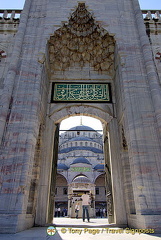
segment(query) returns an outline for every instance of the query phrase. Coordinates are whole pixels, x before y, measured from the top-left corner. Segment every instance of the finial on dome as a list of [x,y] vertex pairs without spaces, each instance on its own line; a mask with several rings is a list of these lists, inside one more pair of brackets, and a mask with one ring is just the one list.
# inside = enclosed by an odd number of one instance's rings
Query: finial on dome
[[80,118],[80,125],[82,126],[83,125],[82,120],[82,115]]

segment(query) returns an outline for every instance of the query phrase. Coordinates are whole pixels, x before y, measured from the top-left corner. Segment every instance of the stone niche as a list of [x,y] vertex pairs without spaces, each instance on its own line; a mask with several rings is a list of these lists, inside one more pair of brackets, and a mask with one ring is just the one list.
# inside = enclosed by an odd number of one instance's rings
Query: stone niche
[[85,3],[79,3],[77,9],[72,13],[68,23],[64,23],[64,25],[60,28],[55,31],[54,35],[50,37],[49,44],[49,58],[51,71],[63,71],[67,70],[71,67],[79,66],[82,68],[87,64],[95,70],[101,72],[103,71],[108,73],[108,75],[113,76],[114,60],[114,47],[115,43],[113,37],[109,35],[107,31],[100,26],[100,25],[96,23],[92,15],[86,8]]

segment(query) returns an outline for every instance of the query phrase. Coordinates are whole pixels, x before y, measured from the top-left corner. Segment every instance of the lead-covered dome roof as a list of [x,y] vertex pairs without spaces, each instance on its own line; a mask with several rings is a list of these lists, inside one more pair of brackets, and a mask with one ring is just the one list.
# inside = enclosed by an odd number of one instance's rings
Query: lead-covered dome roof
[[57,165],[57,169],[60,170],[68,170],[69,168],[66,164],[62,163],[60,163]]
[[97,164],[94,168],[94,170],[104,170],[104,164]]
[[91,164],[87,159],[83,157],[78,157],[80,158],[76,158],[71,164],[81,163],[90,164],[91,166]]
[[103,150],[93,147],[79,146],[75,147],[72,147],[64,148],[59,151],[59,153],[67,153],[71,151],[82,150],[91,151],[95,153],[103,153]]
[[72,130],[73,132],[73,130],[80,131],[78,130],[85,131],[96,131],[92,128],[87,126],[81,125],[74,127],[68,130],[68,131]]

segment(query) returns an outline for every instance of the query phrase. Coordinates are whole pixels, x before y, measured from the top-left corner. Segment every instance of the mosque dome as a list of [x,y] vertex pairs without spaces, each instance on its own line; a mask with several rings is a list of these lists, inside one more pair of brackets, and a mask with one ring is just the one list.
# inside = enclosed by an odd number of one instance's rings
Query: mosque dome
[[95,153],[99,153],[103,154],[103,150],[95,148],[96,147],[90,147],[82,146],[79,146],[75,147],[71,147],[65,148],[60,150],[59,153],[67,153],[71,151],[80,150],[86,150],[91,151]]
[[97,164],[94,168],[94,170],[98,170],[99,172],[99,170],[103,171],[104,169],[104,164]]
[[68,130],[68,131],[72,130],[73,132],[73,130],[80,131],[78,130],[85,131],[96,131],[92,128],[87,126],[81,125],[74,127]]
[[87,159],[83,157],[78,157],[80,158],[76,158],[72,163],[72,164],[81,163],[90,164],[91,166],[91,164]]
[[68,170],[69,168],[66,164],[60,163],[57,165],[57,169],[60,170]]

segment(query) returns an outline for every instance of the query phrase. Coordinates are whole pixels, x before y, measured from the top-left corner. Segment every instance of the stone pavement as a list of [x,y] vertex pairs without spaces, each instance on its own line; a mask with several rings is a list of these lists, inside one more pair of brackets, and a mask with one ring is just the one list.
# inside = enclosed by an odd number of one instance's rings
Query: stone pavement
[[[156,240],[160,238],[161,238],[161,234],[140,234],[136,233],[134,234],[125,228],[117,228],[107,224],[107,219],[103,218],[104,219],[92,219],[91,218],[90,223],[86,222],[82,223],[82,219],[60,218],[55,218],[54,223],[56,227],[57,233],[53,236],[49,236],[47,233],[47,227],[36,227],[14,234],[0,234],[0,240],[62,240],[76,240],[92,240],[90,239],[99,240],[105,240],[109,239],[114,240]],[[116,233],[117,231],[118,229],[118,233]],[[111,231],[111,233],[108,232]]]

